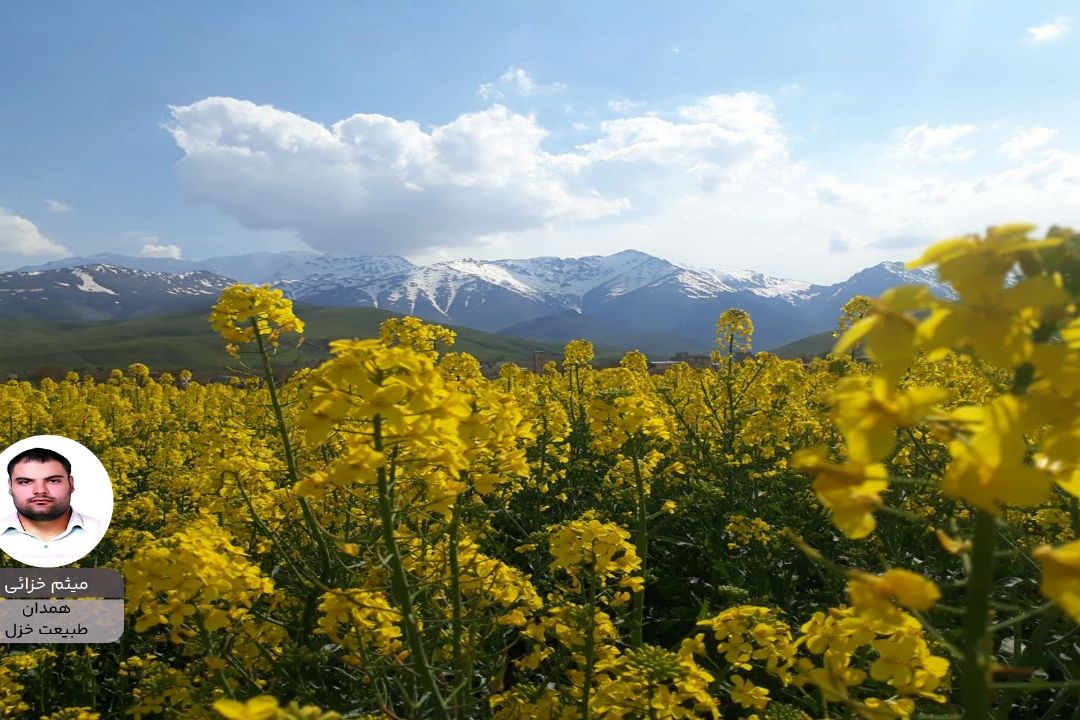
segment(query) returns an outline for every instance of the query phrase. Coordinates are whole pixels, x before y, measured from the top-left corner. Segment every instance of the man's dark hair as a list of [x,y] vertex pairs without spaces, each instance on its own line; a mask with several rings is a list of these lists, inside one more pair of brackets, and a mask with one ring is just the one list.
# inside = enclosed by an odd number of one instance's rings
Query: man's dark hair
[[69,460],[58,452],[45,448],[31,448],[20,453],[10,460],[7,466],[7,470],[9,478],[15,465],[25,461],[43,463],[51,461],[57,461],[63,466],[67,475],[71,475],[71,464]]

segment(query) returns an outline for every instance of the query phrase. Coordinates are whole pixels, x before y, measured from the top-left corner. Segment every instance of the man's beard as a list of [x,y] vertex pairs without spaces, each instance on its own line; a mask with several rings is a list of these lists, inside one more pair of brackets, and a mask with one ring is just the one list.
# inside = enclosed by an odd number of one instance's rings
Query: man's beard
[[37,509],[32,503],[27,503],[25,507],[19,508],[19,513],[31,520],[40,521],[50,521],[58,518],[64,515],[68,510],[70,506],[54,501],[48,505]]

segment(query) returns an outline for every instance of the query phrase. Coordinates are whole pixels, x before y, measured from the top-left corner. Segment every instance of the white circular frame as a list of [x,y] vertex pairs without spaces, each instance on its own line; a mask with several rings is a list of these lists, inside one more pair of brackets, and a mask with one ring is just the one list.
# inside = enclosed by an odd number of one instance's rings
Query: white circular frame
[[[114,494],[112,484],[106,469],[94,453],[77,441],[59,435],[37,435],[17,441],[0,452],[0,465],[5,491],[8,481],[7,465],[13,457],[26,450],[33,448],[45,448],[58,453],[68,459],[72,466],[71,474],[75,486],[71,496],[71,508],[100,522],[100,534],[86,553],[92,552],[108,530],[114,507]],[[4,517],[17,511],[10,492],[0,492],[0,517]],[[9,554],[4,550],[5,554],[20,562],[31,564],[25,560]],[[70,562],[76,562],[82,558],[77,558]]]

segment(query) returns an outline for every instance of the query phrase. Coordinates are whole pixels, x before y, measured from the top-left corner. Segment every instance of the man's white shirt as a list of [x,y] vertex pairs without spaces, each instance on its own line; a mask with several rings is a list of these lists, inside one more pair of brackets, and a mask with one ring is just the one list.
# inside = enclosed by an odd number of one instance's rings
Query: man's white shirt
[[48,540],[42,540],[24,529],[16,511],[0,521],[0,549],[16,560],[35,567],[57,567],[74,562],[85,556],[96,546],[102,535],[99,521],[91,517],[84,515],[73,509],[66,529],[59,535]]

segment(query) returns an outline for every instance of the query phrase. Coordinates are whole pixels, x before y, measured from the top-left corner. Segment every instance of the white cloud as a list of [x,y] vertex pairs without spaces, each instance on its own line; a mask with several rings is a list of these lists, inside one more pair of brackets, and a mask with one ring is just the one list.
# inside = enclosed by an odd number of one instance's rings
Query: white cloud
[[[932,241],[1012,220],[1080,226],[1080,150],[1049,148],[1017,157],[995,152],[1003,137],[968,125],[925,126],[835,153],[828,168],[798,156],[769,97],[741,93],[708,97],[665,112],[624,117],[591,124],[587,142],[560,153],[545,149],[547,131],[537,119],[496,106],[433,128],[379,115],[356,115],[329,126],[284,111],[226,98],[211,98],[174,110],[170,130],[184,154],[177,168],[191,194],[254,228],[291,229],[317,249],[365,253],[394,252],[422,263],[466,255],[491,258],[616,252],[631,247],[704,267],[745,268],[816,282],[834,282],[880,260],[908,260]],[[907,161],[950,158],[978,150],[980,163]],[[909,152],[898,162],[897,140]]]
[[44,236],[33,222],[0,207],[0,252],[4,252],[27,256],[43,255],[48,256],[63,256],[72,254],[68,249]]
[[1027,156],[1032,151],[1042,147],[1057,135],[1059,130],[1045,127],[1019,127],[999,146],[999,151],[1006,156],[1017,159]]
[[176,164],[191,196],[213,205],[254,229],[292,229],[311,246],[323,250],[409,253],[423,248],[465,241],[475,243],[478,237],[541,226],[556,221],[594,218],[615,214],[629,207],[626,199],[602,196],[577,177],[588,161],[575,154],[552,154],[540,147],[547,133],[533,117],[516,114],[499,105],[480,112],[465,114],[445,125],[426,131],[416,123],[373,114],[356,114],[328,127],[292,113],[231,98],[208,98],[191,105],[171,108],[174,120],[168,128],[185,156]]
[[139,256],[144,257],[181,259],[181,248],[174,244],[169,244],[161,243],[158,237],[150,235],[140,238],[144,243],[142,248],[139,252]]
[[632,101],[624,98],[620,98],[618,99],[614,99],[608,102],[607,105],[612,111],[619,113],[627,113],[645,106],[645,103]]
[[1036,43],[1044,43],[1058,40],[1065,36],[1069,31],[1071,27],[1071,19],[1066,17],[1058,17],[1053,22],[1037,26],[1027,28],[1027,37],[1029,41]]
[[578,147],[579,151],[590,162],[646,163],[680,169],[698,181],[702,189],[715,189],[719,184],[736,182],[762,166],[785,159],[787,141],[780,129],[773,105],[767,97],[752,93],[740,93],[733,95],[715,95],[677,109],[677,121],[649,115],[604,121],[600,125],[602,135],[597,141]]
[[510,66],[500,77],[497,83],[489,82],[483,83],[478,87],[477,95],[485,100],[495,100],[504,98],[508,94],[515,94],[524,97],[553,94],[563,91],[567,86],[561,83],[553,83],[545,84],[537,82],[525,69]]
[[63,202],[52,199],[45,199],[45,203],[50,211],[58,213],[65,213],[72,210],[71,206]]
[[975,150],[969,148],[957,147],[956,142],[972,134],[978,129],[974,125],[964,124],[932,126],[923,124],[907,131],[900,143],[898,154],[903,157],[950,162],[957,162],[967,160],[975,154]]

